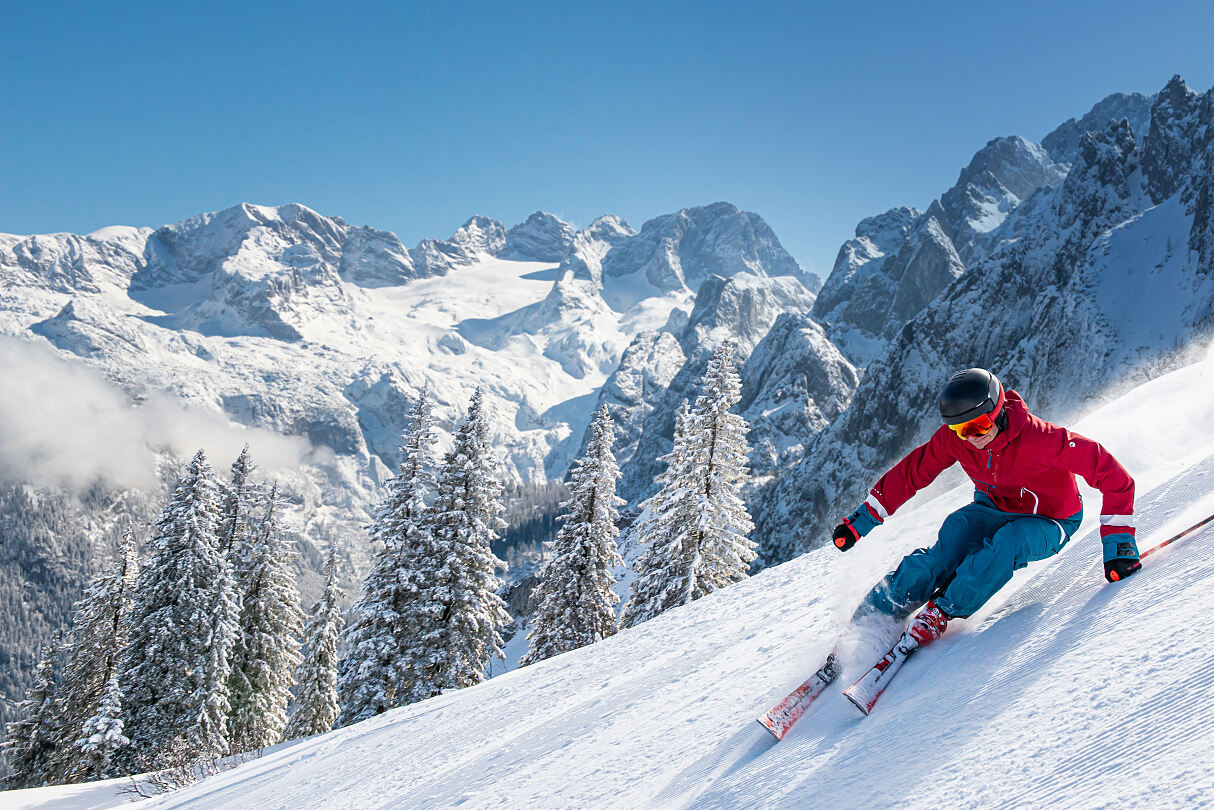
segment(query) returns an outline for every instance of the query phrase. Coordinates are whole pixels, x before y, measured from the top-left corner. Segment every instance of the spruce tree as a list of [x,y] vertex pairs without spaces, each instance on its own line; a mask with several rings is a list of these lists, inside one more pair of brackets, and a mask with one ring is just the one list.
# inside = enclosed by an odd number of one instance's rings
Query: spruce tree
[[428,532],[422,534],[424,545],[410,575],[422,590],[418,598],[425,611],[407,658],[404,683],[409,691],[406,702],[421,701],[448,689],[461,688],[483,681],[490,657],[502,657],[500,629],[511,621],[498,591],[503,582],[494,571],[505,564],[492,553],[490,545],[502,523],[500,467],[492,452],[482,390],[476,389],[467,412],[455,429],[452,448],[445,456],[438,477],[436,497],[427,519]]
[[203,759],[227,754],[228,677],[231,670],[230,656],[239,618],[231,569],[219,546],[215,530],[218,516],[217,485],[204,453],[200,449],[191,462],[158,520],[149,558],[136,579],[130,615],[128,641],[119,669],[119,683],[123,690],[124,733],[132,743],[119,756],[130,770],[154,767],[161,753],[172,750],[185,757]]
[[749,427],[744,418],[731,411],[741,399],[741,381],[734,362],[732,342],[726,339],[713,355],[702,383],[702,392],[695,405],[696,439],[692,464],[696,474],[696,531],[700,550],[693,599],[746,578],[750,564],[756,557],[756,544],[748,538],[755,527],[741,493],[749,479],[748,456],[751,449],[747,441]]
[[733,345],[728,340],[713,354],[701,384],[702,391],[693,411],[684,403],[677,417],[673,451],[664,458],[668,467],[658,479],[662,489],[643,504],[644,516],[637,533],[646,548],[637,561],[638,576],[622,618],[623,626],[634,626],[675,606],[683,605],[746,577],[750,563],[755,557],[755,545],[748,537],[754,527],[740,493],[748,478],[747,423],[731,411],[740,399],[741,385],[733,359]]
[[76,770],[90,780],[104,779],[119,775],[112,765],[117,753],[131,742],[123,732],[121,693],[116,672],[109,679],[104,686],[96,711],[83,725],[80,736],[75,743],[79,763]]
[[[121,703],[121,690],[117,675],[120,654],[126,642],[127,622],[138,565],[133,528],[128,525],[113,565],[95,578],[74,608],[71,631],[66,642],[64,672],[61,686],[63,737],[66,744],[59,747],[57,759],[57,781],[76,782],[105,778],[112,770],[106,757],[114,753],[122,731],[120,715],[111,715]],[[107,735],[104,749],[92,749],[89,759],[81,760],[79,748],[81,741],[93,738],[104,725]]]
[[324,569],[325,584],[321,599],[314,603],[304,636],[304,646],[301,664],[297,674],[298,691],[292,716],[283,736],[284,741],[327,732],[332,728],[338,717],[337,674],[339,637],[343,623],[340,606],[343,595],[337,584],[337,562],[336,549],[332,547]]
[[33,683],[23,700],[16,707],[20,719],[8,724],[3,748],[11,771],[5,782],[5,787],[10,789],[35,787],[54,782],[57,751],[63,742],[60,719],[61,705],[57,692],[57,663],[62,643],[61,636],[57,633],[53,641],[43,647]]
[[569,481],[572,496],[563,503],[562,525],[550,548],[552,557],[543,570],[536,597],[538,606],[533,616],[529,650],[520,663],[524,665],[593,643],[613,634],[616,629],[615,607],[619,600],[611,589],[615,581],[611,569],[622,564],[617,547],[617,506],[625,503],[615,495],[616,481],[621,475],[613,454],[614,424],[604,406],[596,415],[585,455],[575,462]]
[[425,523],[426,501],[433,490],[433,447],[435,439],[429,390],[424,388],[409,414],[409,427],[402,437],[400,472],[388,482],[386,493],[369,528],[372,541],[380,544],[358,600],[351,611],[353,617],[345,635],[348,651],[340,666],[338,685],[342,725],[350,725],[406,703],[407,661],[422,629],[430,624],[429,605],[420,600],[428,584],[420,579],[419,560],[431,543]]
[[655,494],[641,504],[641,513],[635,530],[637,541],[645,548],[633,565],[638,574],[632,583],[631,596],[621,615],[621,627],[633,627],[671,608],[687,603],[688,586],[695,568],[697,548],[690,530],[695,518],[692,509],[694,490],[689,484],[691,473],[691,413],[685,400],[676,414],[672,451],[659,459],[668,465],[656,480],[661,486]]
[[302,630],[302,616],[299,606],[299,595],[291,568],[296,555],[280,520],[284,504],[275,484],[264,502],[264,513],[250,532],[247,550],[241,562],[239,581],[242,587],[238,642],[234,647],[229,685],[229,733],[231,753],[242,753],[266,747],[279,741],[287,721],[286,710],[299,660],[299,636]]
[[251,461],[249,445],[246,444],[231,466],[231,483],[223,488],[219,523],[216,532],[221,549],[235,567],[246,552],[255,521],[254,515],[261,501],[260,492],[249,478],[257,468]]

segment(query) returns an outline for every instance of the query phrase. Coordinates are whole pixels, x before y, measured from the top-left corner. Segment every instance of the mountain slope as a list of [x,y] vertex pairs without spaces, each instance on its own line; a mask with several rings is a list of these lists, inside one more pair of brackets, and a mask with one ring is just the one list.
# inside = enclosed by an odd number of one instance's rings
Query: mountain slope
[[[829,647],[840,621],[876,578],[911,548],[931,542],[942,517],[971,497],[971,488],[936,486],[845,556],[822,548],[593,646],[281,750],[146,806],[155,808],[296,807],[321,803],[330,807],[770,807],[849,806],[879,802],[901,807],[978,806],[1108,806],[1193,806],[1214,791],[1214,694],[1206,618],[1214,607],[1214,531],[1208,528],[1149,559],[1140,575],[1112,586],[1101,577],[1097,493],[1084,491],[1089,508],[1083,527],[1061,555],[1023,570],[979,615],[951,626],[947,635],[910,662],[869,719],[861,718],[833,685],[782,744],[774,745],[753,718],[800,681]],[[1214,510],[1214,426],[1208,418],[1209,395],[1214,391],[1214,351],[1202,361],[1145,384],[1074,425],[1106,443],[1137,477],[1140,542],[1143,549]],[[10,807],[37,807],[43,793],[12,794]],[[97,807],[115,804],[100,787],[93,795]],[[862,663],[850,661],[844,678],[858,675]]]

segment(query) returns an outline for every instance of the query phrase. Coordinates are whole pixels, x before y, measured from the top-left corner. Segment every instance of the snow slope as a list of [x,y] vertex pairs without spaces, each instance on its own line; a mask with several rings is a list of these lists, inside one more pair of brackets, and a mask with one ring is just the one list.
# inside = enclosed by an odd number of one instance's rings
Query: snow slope
[[[879,803],[902,807],[1097,806],[1192,807],[1214,800],[1214,658],[1207,629],[1214,606],[1214,528],[1207,528],[1150,558],[1139,575],[1115,586],[1103,582],[1096,528],[1100,495],[1085,489],[1088,515],[1070,547],[1051,560],[1029,566],[977,616],[953,624],[948,634],[909,663],[869,718],[862,718],[834,685],[778,746],[753,719],[802,680],[826,652],[841,621],[871,583],[910,549],[930,542],[943,516],[969,499],[969,487],[935,486],[846,556],[824,547],[598,644],[272,753],[171,796],[145,803],[148,808],[645,807],[829,807]],[[1214,351],[1201,362],[1149,382],[1074,425],[1105,443],[1137,477],[1140,548],[1145,548],[1214,511]],[[0,794],[0,808],[125,806],[107,786],[95,792],[95,806],[50,790]],[[860,661],[851,661],[844,678],[859,676]]]

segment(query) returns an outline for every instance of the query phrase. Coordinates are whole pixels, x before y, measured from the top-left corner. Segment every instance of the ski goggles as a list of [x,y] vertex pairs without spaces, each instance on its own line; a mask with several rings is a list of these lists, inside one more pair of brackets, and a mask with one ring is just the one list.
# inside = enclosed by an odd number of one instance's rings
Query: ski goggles
[[960,438],[980,437],[989,433],[995,424],[995,414],[993,413],[983,414],[971,420],[955,425],[948,425],[949,429],[953,431]]

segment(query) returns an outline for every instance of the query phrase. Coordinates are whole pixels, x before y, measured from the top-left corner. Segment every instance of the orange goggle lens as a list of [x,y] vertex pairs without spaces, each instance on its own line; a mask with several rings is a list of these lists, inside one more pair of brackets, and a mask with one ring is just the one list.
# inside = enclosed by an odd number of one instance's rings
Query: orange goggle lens
[[982,436],[987,434],[994,426],[994,419],[992,414],[984,414],[976,418],[960,424],[948,426],[958,437],[965,438]]

